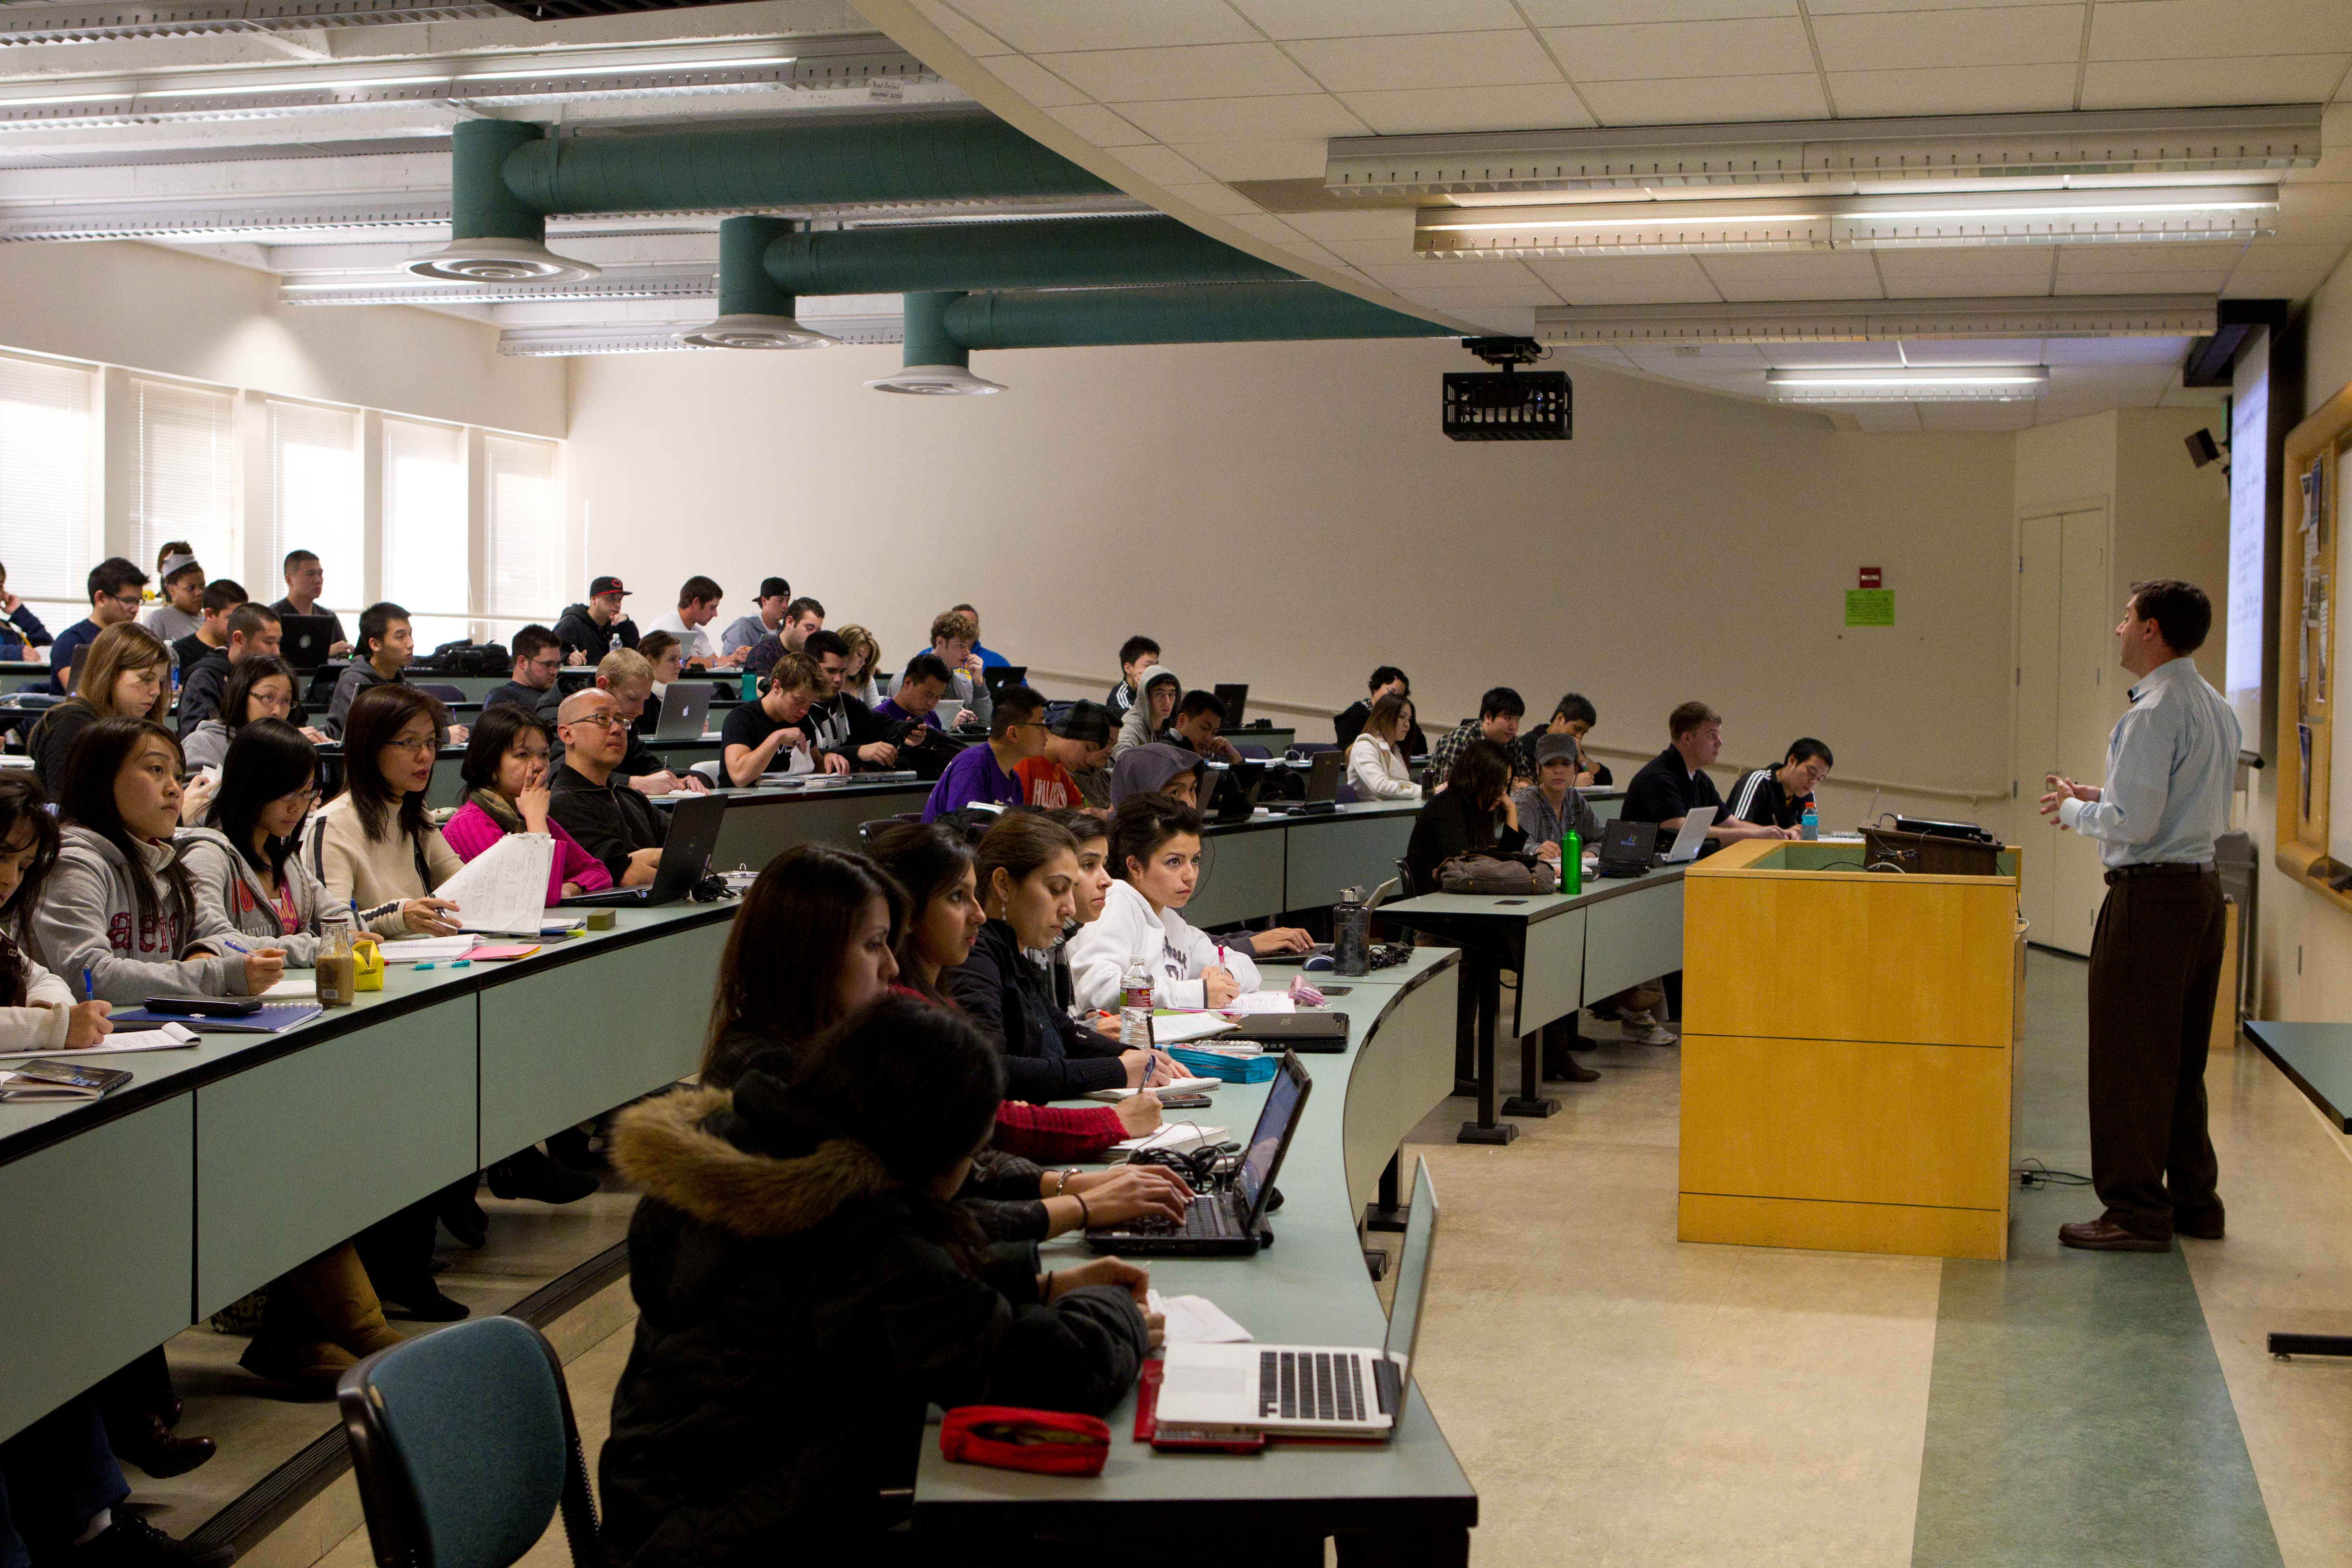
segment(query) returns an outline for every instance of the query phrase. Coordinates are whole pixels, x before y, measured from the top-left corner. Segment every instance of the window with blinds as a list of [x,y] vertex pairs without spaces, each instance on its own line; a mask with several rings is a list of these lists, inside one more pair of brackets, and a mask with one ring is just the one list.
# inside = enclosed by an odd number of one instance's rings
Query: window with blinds
[[163,543],[187,541],[211,576],[230,574],[241,560],[236,509],[236,447],[233,393],[172,383],[140,380],[133,382],[137,438],[137,468],[131,516],[136,563],[152,574]]
[[382,421],[382,542],[383,595],[411,611],[416,645],[425,651],[467,635],[467,616],[473,603],[465,431],[461,428],[386,418]]
[[[324,576],[323,605],[342,614],[348,629],[365,598],[365,552],[360,416],[354,411],[271,400],[267,405],[269,482],[269,561],[273,573],[289,552],[304,548],[318,555]],[[280,592],[274,582],[256,597],[273,600]]]
[[554,539],[553,447],[549,444],[490,436],[484,440],[488,465],[485,609],[493,617],[537,620],[554,614],[553,562]]
[[96,558],[92,476],[95,468],[93,404],[96,372],[0,356],[0,566],[5,566],[7,589],[21,596],[83,605],[86,577]]

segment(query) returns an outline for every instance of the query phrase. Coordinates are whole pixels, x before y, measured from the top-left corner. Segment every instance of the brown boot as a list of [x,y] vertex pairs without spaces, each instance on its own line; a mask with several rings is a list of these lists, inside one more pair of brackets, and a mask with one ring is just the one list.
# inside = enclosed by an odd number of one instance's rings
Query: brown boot
[[302,1340],[267,1325],[250,1342],[239,1363],[257,1376],[300,1390],[312,1397],[332,1397],[341,1372],[355,1364],[358,1359],[338,1345],[324,1340]]
[[380,1300],[355,1248],[348,1241],[292,1269],[273,1287],[273,1298],[282,1289],[298,1296],[320,1337],[337,1345],[355,1359],[403,1343],[403,1336],[389,1328]]

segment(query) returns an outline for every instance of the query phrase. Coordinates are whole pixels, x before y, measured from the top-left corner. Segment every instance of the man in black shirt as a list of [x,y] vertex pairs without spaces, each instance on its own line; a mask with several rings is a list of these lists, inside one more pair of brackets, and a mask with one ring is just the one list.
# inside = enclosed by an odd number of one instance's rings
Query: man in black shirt
[[722,766],[728,781],[740,788],[757,784],[764,773],[815,771],[815,704],[831,689],[829,680],[815,661],[803,653],[782,653],[768,675],[761,679],[758,699],[730,710],[722,726]]
[[[1370,704],[1383,695],[1392,691],[1410,700],[1411,694],[1409,678],[1397,667],[1383,666],[1376,668],[1370,677],[1370,697],[1356,702],[1334,716],[1334,725],[1339,749],[1344,752],[1352,746],[1369,719]],[[1416,717],[1409,726],[1402,750],[1406,758],[1425,756],[1430,749],[1428,740],[1419,725]]]
[[1577,774],[1573,782],[1576,788],[1606,788],[1613,780],[1610,768],[1590,757],[1582,742],[1597,722],[1597,710],[1588,698],[1572,691],[1561,697],[1546,726],[1519,737],[1520,764],[1526,777],[1532,779],[1538,777],[1538,742],[1547,734],[1565,734],[1574,742]]
[[217,714],[233,666],[252,655],[279,656],[282,626],[278,614],[265,605],[241,602],[226,616],[227,637],[226,647],[208,653],[183,670],[177,721],[183,741],[200,722]]
[[1725,817],[1722,799],[1704,766],[1716,761],[1721,748],[1722,716],[1702,702],[1691,701],[1678,705],[1669,716],[1671,744],[1643,766],[1630,784],[1621,814],[1623,820],[1656,823],[1663,835],[1679,831],[1690,812],[1703,806],[1716,807],[1717,815],[1707,828],[1707,837],[1717,844],[1748,837],[1792,838],[1795,831]]
[[510,641],[512,679],[486,694],[484,707],[504,703],[538,712],[555,686],[565,656],[555,634],[548,627],[534,624],[522,626]]
[[1730,815],[1748,822],[1782,828],[1798,828],[1805,808],[1814,803],[1814,791],[1832,768],[1832,757],[1824,742],[1809,737],[1792,742],[1778,768],[1758,769],[1745,775],[1734,791]]
[[876,714],[860,699],[842,689],[852,657],[848,643],[836,633],[820,629],[806,634],[800,653],[815,663],[824,676],[824,689],[808,717],[820,765],[831,772],[892,769],[897,765],[898,725]]
[[228,636],[227,616],[236,607],[248,599],[241,585],[230,579],[218,579],[206,585],[201,598],[201,619],[198,629],[173,643],[174,658],[184,681],[186,674],[211,654],[226,648]]
[[623,601],[630,593],[617,576],[604,575],[593,578],[586,601],[568,606],[556,622],[554,630],[563,647],[566,664],[594,665],[616,646],[635,649],[640,639],[635,622],[625,616]]
[[591,688],[567,697],[559,710],[559,735],[565,748],[564,760],[551,782],[550,816],[608,869],[618,887],[639,887],[652,882],[666,836],[666,821],[644,794],[615,780],[614,773],[627,750],[628,726],[610,691]]

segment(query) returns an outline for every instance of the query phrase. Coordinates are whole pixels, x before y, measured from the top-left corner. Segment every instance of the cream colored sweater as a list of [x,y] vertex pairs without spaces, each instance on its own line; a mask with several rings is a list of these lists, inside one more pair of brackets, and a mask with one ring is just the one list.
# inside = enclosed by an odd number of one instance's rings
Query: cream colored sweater
[[318,809],[307,827],[304,858],[326,889],[330,908],[355,901],[362,928],[389,937],[408,933],[398,907],[403,900],[425,897],[460,869],[462,863],[437,829],[428,830],[421,844],[424,876],[420,879],[418,847],[390,821],[384,837],[370,839],[348,792]]

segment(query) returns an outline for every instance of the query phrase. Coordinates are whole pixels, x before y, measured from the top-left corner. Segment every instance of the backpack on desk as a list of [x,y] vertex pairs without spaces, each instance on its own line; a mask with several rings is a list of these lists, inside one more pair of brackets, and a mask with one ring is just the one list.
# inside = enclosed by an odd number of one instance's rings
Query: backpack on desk
[[1544,861],[1503,858],[1476,852],[1454,857],[1437,866],[1435,876],[1440,891],[1451,893],[1494,894],[1549,894],[1557,889],[1557,877],[1552,868]]

